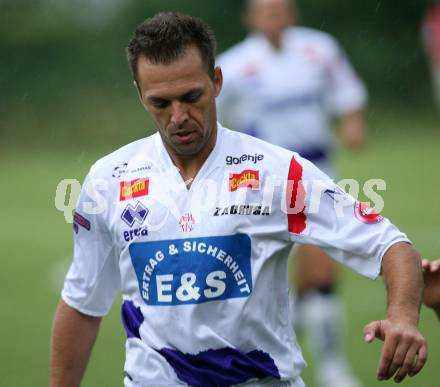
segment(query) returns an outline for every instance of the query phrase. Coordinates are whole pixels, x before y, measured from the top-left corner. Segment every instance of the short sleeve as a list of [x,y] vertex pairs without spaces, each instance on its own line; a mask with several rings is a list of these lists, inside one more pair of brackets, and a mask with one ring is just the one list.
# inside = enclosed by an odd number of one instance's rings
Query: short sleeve
[[367,104],[368,97],[366,88],[363,82],[356,73],[344,52],[335,41],[329,50],[326,65],[326,76],[327,82],[326,101],[330,111],[339,116],[361,109]]
[[74,247],[73,260],[64,282],[64,287],[62,291],[62,299],[71,307],[85,314],[95,316],[102,316],[108,313],[116,294],[120,288],[120,276],[117,256],[110,232],[105,225],[102,218],[103,203],[97,203],[97,199],[105,200],[104,196],[96,194],[97,190],[94,178],[90,174],[85,179],[74,216]]
[[363,203],[356,200],[345,192],[326,175],[308,161],[295,154],[291,161],[288,179],[291,183],[287,185],[286,198],[289,198],[287,212],[287,226],[291,241],[320,247],[334,259],[358,273],[370,278],[375,278],[380,274],[383,254],[394,244],[402,241],[410,243],[406,235],[399,231],[390,221],[379,214],[374,212]]

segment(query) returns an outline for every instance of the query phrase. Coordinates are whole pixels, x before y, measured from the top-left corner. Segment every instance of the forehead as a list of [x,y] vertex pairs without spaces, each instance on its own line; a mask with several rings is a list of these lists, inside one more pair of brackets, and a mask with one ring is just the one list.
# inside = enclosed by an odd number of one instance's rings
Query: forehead
[[157,96],[165,98],[170,98],[181,94],[193,88],[203,87],[210,79],[198,49],[195,47],[190,47],[185,50],[184,54],[175,61],[169,64],[152,63],[146,57],[141,55],[138,61],[137,74],[138,80],[143,96]]
[[289,9],[290,5],[289,0],[250,0],[249,3],[249,8],[259,11],[260,10],[270,10],[274,7],[276,7],[284,9]]

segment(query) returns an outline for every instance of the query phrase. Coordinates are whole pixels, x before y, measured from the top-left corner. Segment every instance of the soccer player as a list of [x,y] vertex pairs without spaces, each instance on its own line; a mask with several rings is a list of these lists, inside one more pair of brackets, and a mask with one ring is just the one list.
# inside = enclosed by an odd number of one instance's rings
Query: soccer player
[[128,58],[140,100],[155,122],[158,132],[121,148],[96,162],[92,167],[84,183],[74,217],[74,258],[65,282],[53,327],[50,376],[50,387],[70,387],[80,385],[103,316],[107,313],[118,290],[122,290],[122,321],[127,334],[124,385],[129,386],[304,386],[300,374],[305,365],[292,328],[287,275],[287,254],[292,242],[312,243],[325,249],[332,257],[365,276],[373,278],[382,273],[388,290],[387,314],[384,320],[371,322],[364,332],[367,341],[377,338],[384,340],[377,373],[379,380],[393,377],[398,381],[421,370],[426,360],[426,344],[417,327],[422,293],[422,275],[419,255],[402,232],[381,216],[364,213],[356,201],[337,187],[324,173],[296,153],[222,127],[216,120],[216,98],[222,89],[222,71],[214,65],[215,39],[209,27],[196,18],[172,13],[160,13],[138,26],[128,47]]
[[432,308],[435,312],[438,318],[440,319],[440,260],[431,261],[424,259],[422,263],[424,278],[425,285],[423,302],[427,307]]
[[[244,18],[251,32],[246,39],[219,56],[217,63],[222,67],[224,78],[223,90],[218,99],[219,121],[231,128],[245,132],[272,143],[297,152],[334,177],[330,160],[333,144],[329,120],[336,115],[339,119],[339,132],[343,145],[352,150],[358,150],[364,143],[363,110],[367,100],[366,90],[337,43],[330,35],[313,29],[293,26],[297,13],[291,0],[248,0]],[[295,269],[291,277],[297,292],[297,317],[295,325],[304,329],[312,346],[311,351],[315,358],[317,384],[322,387],[355,387],[360,385],[352,373],[342,351],[342,307],[336,294],[337,271],[334,263],[322,250],[314,246],[304,245],[295,247]]]
[[436,104],[440,110],[440,2],[435,2],[427,11],[422,22],[422,39],[425,50],[428,57],[431,73],[432,82]]

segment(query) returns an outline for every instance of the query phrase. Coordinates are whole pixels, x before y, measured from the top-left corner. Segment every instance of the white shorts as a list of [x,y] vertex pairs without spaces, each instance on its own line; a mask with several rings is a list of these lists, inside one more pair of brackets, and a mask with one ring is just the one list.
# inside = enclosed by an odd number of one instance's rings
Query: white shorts
[[305,385],[301,378],[298,377],[298,378],[293,381],[282,381],[272,378],[266,378],[261,380],[248,382],[237,385],[234,386],[237,387],[290,387],[305,387]]
[[[248,382],[237,385],[234,387],[305,387],[305,385],[301,378],[298,378],[293,381],[282,381],[272,378],[266,378],[261,380]],[[162,384],[143,386],[139,384],[136,384],[127,377],[124,377],[124,387],[164,387],[165,385]],[[167,383],[166,386],[168,387],[179,387],[186,386],[186,384],[177,384],[172,386]]]

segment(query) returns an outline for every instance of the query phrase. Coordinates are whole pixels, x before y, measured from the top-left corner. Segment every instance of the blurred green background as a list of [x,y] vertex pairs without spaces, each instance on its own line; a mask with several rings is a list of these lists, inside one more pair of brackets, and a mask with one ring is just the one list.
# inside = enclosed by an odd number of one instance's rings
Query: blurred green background
[[[93,161],[117,147],[150,133],[154,130],[134,91],[125,57],[125,47],[135,26],[144,19],[160,10],[177,10],[200,16],[212,26],[218,38],[220,52],[243,37],[246,33],[240,23],[242,1],[230,0],[195,1],[159,0],[140,1],[130,0],[0,0],[0,197],[2,220],[0,224],[0,244],[2,248],[0,346],[1,386],[47,386],[47,376],[51,322],[72,250],[71,227],[54,205],[55,189],[62,178],[83,179]],[[420,42],[420,21],[429,1],[420,0],[360,1],[298,0],[301,11],[301,24],[321,29],[331,33],[341,42],[355,67],[370,89],[370,106],[367,117],[370,132],[367,150],[356,156],[341,151],[337,158],[341,177],[356,178],[362,183],[371,178],[384,178],[387,183],[384,214],[389,217],[411,237],[424,257],[440,258],[439,179],[440,116],[434,107],[427,64]],[[347,307],[346,347],[354,368],[366,387],[380,385],[373,380],[381,346],[377,343],[367,345],[362,342],[362,328],[369,321],[384,316],[385,296],[381,280],[370,282],[342,269],[344,280],[340,290]],[[93,387],[122,385],[124,334],[119,318],[120,303],[117,299],[109,317],[105,319],[83,386]],[[440,376],[437,364],[440,357],[440,324],[429,311],[423,310],[421,327],[430,344],[430,360],[418,378],[403,382],[408,386],[433,386]],[[305,373],[305,381],[312,387],[312,363]]]

